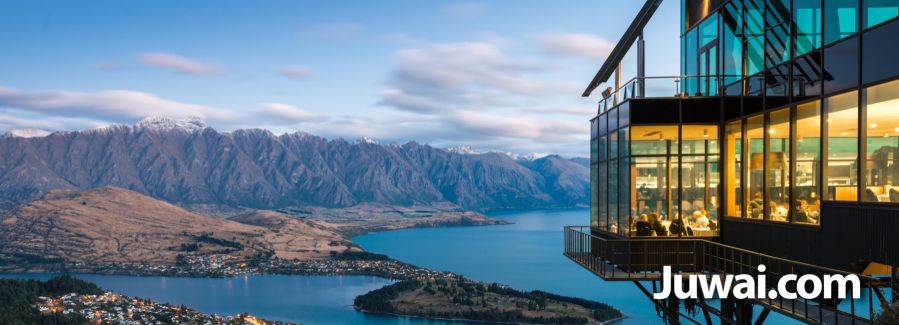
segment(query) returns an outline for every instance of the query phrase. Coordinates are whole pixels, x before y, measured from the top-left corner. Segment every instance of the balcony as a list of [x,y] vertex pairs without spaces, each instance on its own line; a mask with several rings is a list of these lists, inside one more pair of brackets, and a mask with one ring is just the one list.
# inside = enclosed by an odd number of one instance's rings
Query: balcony
[[[823,275],[848,275],[852,273],[771,256],[703,239],[671,239],[662,237],[631,239],[615,239],[593,234],[589,226],[566,226],[564,233],[564,255],[594,274],[607,281],[633,281],[651,300],[653,294],[643,286],[642,282],[653,282],[653,291],[656,287],[656,281],[662,281],[662,266],[671,266],[673,274],[725,275],[730,274],[758,274],[757,265],[766,264],[767,290],[776,289],[777,279],[786,274],[812,274],[823,278]],[[888,280],[856,274],[861,280],[863,299],[828,300],[784,299],[755,299],[751,302],[765,308],[764,314],[774,311],[805,323],[814,324],[871,324],[871,316],[879,312],[881,304],[890,304],[884,292],[890,290],[892,283]],[[698,306],[706,312],[721,316],[723,312],[701,301]],[[653,300],[660,309],[664,309],[663,302]],[[668,313],[675,312],[670,310],[662,310]],[[670,318],[677,314],[668,314]]]
[[724,77],[714,76],[655,76],[653,77],[637,77],[630,80],[617,90],[607,89],[603,94],[604,98],[599,103],[599,112],[601,113],[631,99],[655,98],[707,97],[716,95],[723,85]]

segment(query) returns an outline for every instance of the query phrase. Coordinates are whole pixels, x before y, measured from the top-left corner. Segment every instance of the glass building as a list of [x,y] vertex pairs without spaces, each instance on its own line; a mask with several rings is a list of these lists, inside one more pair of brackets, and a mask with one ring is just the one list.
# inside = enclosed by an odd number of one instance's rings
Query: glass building
[[[690,263],[676,262],[683,270],[708,272],[708,261],[733,261],[736,257],[713,256],[710,247],[719,252],[727,249],[873,277],[873,267],[881,267],[899,285],[899,136],[899,0],[681,0],[680,76],[656,77],[642,75],[644,62],[642,30],[662,0],[649,0],[583,94],[588,97],[614,74],[626,52],[638,50],[638,77],[623,83],[618,81],[603,91],[596,117],[591,120],[591,207],[589,227],[566,230],[566,254],[606,279],[617,279],[608,275],[606,267],[632,281],[635,274],[658,271],[657,267],[671,264],[665,253],[694,258]],[[591,249],[591,261],[579,260],[574,252]],[[825,322],[807,315],[793,317],[808,323]]]

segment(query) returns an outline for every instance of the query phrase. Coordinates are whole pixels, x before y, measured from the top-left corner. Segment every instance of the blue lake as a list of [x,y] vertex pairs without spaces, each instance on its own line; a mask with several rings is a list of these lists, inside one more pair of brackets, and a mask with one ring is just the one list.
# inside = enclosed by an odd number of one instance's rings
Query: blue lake
[[[353,239],[369,251],[387,254],[396,259],[424,267],[455,272],[476,280],[502,283],[524,290],[540,290],[604,302],[619,309],[629,317],[622,324],[661,324],[652,304],[631,282],[605,282],[562,256],[562,226],[584,224],[589,220],[587,209],[490,213],[492,217],[510,220],[515,224],[499,226],[412,229],[368,234]],[[297,276],[265,275],[231,278],[227,279],[77,275],[102,287],[123,294],[148,298],[161,302],[186,305],[204,312],[230,315],[246,312],[268,319],[296,321],[311,325],[350,324],[387,324],[432,325],[483,324],[364,314],[354,310],[351,305],[356,296],[391,283],[390,280],[361,276]],[[51,275],[7,275],[0,276],[46,279]],[[767,324],[785,323],[785,317],[769,317]]]

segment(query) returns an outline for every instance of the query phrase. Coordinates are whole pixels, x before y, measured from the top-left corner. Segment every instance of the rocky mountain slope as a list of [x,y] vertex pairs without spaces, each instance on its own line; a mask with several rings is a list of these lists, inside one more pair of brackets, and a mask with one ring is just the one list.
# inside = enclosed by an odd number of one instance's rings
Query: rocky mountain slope
[[0,211],[28,202],[53,189],[86,189],[108,186],[122,187],[179,205],[207,204],[266,209],[311,205],[329,207],[345,207],[367,202],[408,206],[414,205],[453,204],[468,209],[567,207],[586,204],[589,180],[587,169],[583,164],[555,156],[549,156],[531,161],[517,160],[500,153],[469,154],[454,152],[412,142],[401,145],[382,145],[369,141],[330,140],[300,132],[278,136],[266,130],[254,129],[223,133],[206,126],[202,121],[151,118],[132,126],[118,125],[73,132],[57,132],[44,136],[23,137],[12,134],[0,138]]
[[204,256],[210,254],[225,254],[237,258],[247,258],[275,256],[282,258],[303,258],[326,257],[332,252],[343,252],[351,248],[353,244],[325,226],[285,216],[264,214],[249,214],[235,217],[239,222],[189,212],[177,206],[127,190],[106,187],[90,190],[55,190],[46,194],[43,198],[18,207],[0,216],[0,254],[8,257],[90,263],[128,263],[175,264],[179,256]]

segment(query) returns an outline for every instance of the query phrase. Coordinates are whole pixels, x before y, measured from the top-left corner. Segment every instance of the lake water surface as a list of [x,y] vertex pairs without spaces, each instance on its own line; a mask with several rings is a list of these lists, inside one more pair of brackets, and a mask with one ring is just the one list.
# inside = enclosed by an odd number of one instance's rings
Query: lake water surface
[[[661,324],[651,302],[631,282],[605,282],[563,256],[563,226],[584,224],[589,220],[588,209],[490,213],[492,217],[509,220],[515,224],[498,226],[412,229],[369,234],[353,239],[369,251],[386,254],[399,260],[423,267],[454,272],[475,280],[503,283],[522,290],[540,290],[604,302],[616,307],[629,317],[622,324]],[[77,275],[102,287],[122,294],[152,299],[156,301],[187,305],[203,312],[230,315],[247,312],[266,319],[293,321],[311,325],[350,324],[380,325],[385,324],[433,325],[482,324],[478,323],[428,320],[416,318],[363,314],[352,309],[352,301],[356,296],[391,283],[391,280],[362,276],[305,276],[263,275],[229,278],[192,278]],[[12,277],[46,279],[52,275],[25,275],[7,274],[0,277]],[[784,318],[775,317],[766,324],[780,324]]]

